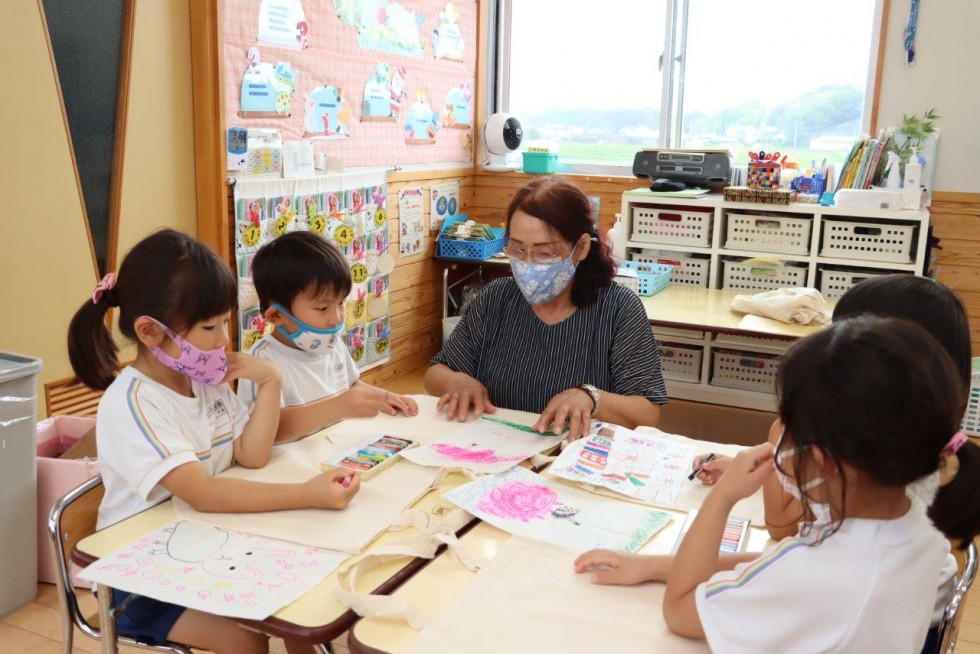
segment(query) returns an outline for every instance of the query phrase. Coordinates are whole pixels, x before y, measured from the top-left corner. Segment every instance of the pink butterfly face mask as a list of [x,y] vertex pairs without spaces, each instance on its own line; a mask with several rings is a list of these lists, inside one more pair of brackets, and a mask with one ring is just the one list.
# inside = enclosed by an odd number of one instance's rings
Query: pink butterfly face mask
[[161,327],[180,349],[180,356],[175,359],[158,347],[149,348],[160,363],[170,369],[185,375],[194,381],[207,385],[215,385],[220,383],[226,375],[228,361],[226,351],[222,348],[206,351],[195,346],[162,323],[148,316],[144,316]]

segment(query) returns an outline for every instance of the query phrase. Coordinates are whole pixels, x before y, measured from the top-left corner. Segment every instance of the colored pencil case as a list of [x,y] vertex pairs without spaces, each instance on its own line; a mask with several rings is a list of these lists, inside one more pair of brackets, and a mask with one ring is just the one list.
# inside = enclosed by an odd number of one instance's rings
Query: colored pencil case
[[338,468],[343,468],[358,472],[362,480],[367,480],[389,467],[399,460],[398,453],[417,445],[416,441],[385,434],[373,434],[321,463],[321,470],[327,470]]

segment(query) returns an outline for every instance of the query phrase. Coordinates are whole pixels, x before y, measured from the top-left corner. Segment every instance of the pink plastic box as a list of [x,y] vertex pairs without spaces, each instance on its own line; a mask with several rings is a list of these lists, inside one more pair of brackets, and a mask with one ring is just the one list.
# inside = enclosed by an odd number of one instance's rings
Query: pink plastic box
[[[98,462],[79,459],[61,459],[57,458],[78,441],[82,436],[95,427],[96,420],[89,417],[57,416],[39,422],[37,426],[37,515],[38,581],[55,583],[56,574],[47,531],[48,519],[54,503],[69,491],[99,473]],[[75,586],[91,587],[91,583],[75,577]]]

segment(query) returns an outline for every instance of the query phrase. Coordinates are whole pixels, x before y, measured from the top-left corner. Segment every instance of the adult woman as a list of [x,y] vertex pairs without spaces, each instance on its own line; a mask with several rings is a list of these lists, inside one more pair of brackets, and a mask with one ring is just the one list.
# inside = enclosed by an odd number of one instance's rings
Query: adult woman
[[535,430],[559,433],[568,427],[571,440],[588,432],[591,417],[629,427],[657,424],[661,405],[667,401],[657,348],[642,304],[633,292],[612,282],[616,270],[607,246],[600,243],[589,200],[576,185],[553,176],[535,180],[517,192],[507,210],[507,244],[504,251],[510,258],[514,277],[495,280],[473,301],[443,350],[432,360],[424,378],[427,392],[441,397],[437,408],[460,420],[494,410],[497,406],[540,413]]

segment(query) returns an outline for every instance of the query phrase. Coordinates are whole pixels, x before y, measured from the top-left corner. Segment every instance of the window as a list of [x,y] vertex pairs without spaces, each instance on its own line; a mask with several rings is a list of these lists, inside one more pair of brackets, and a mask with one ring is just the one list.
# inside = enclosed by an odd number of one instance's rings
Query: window
[[719,148],[731,150],[736,163],[746,163],[748,150],[778,150],[806,168],[811,162],[841,163],[855,140],[868,128],[867,101],[877,42],[879,0],[827,0],[819,5],[781,0],[608,0],[586,5],[550,0],[500,0],[498,27],[500,62],[496,83],[498,109],[516,115],[525,130],[524,146],[542,140],[560,145],[559,161],[585,173],[594,165],[630,166],[635,152],[644,147]]

